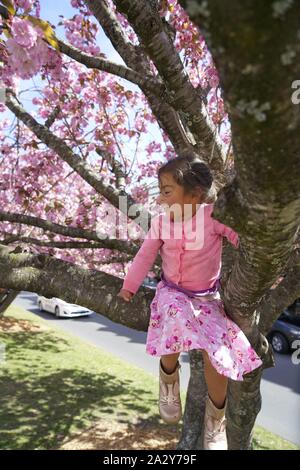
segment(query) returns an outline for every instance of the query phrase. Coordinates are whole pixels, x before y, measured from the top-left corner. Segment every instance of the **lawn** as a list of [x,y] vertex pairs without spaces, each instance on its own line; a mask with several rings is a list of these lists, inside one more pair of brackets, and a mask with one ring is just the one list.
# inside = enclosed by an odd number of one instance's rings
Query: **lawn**
[[[154,449],[174,449],[180,434],[180,426],[170,426],[163,423],[157,412],[157,399],[158,381],[146,372],[119,359],[94,346],[90,345],[71,335],[51,326],[47,322],[20,308],[12,306],[6,313],[5,320],[0,321],[0,343],[5,344],[5,360],[0,363],[0,382],[1,386],[0,407],[0,449]],[[296,446],[256,426],[254,437],[254,448],[259,449],[298,449]],[[185,395],[181,396],[184,404]]]

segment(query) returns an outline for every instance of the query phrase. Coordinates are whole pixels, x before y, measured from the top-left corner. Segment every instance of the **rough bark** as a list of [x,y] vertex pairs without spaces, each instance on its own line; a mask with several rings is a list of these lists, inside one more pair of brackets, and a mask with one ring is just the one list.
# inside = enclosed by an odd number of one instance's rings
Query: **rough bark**
[[0,318],[3,314],[15,299],[19,293],[19,291],[17,291],[9,289],[5,289],[1,288],[0,291]]
[[202,426],[205,410],[205,401],[207,392],[207,388],[204,378],[204,365],[201,351],[193,350],[189,352],[190,373],[190,377],[188,386],[186,404],[183,419],[183,425],[181,437],[177,447],[178,450],[197,450],[202,449],[203,428]]

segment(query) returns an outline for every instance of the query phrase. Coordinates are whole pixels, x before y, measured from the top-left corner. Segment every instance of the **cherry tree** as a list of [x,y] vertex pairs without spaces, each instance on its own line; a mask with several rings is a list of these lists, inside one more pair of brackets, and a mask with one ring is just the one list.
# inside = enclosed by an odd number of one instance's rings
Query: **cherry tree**
[[[0,110],[3,114],[0,126],[1,173],[0,190],[0,286],[14,291],[27,290],[49,297],[54,296],[98,310],[112,320],[141,331],[147,331],[152,292],[143,287],[129,305],[116,296],[129,263],[136,252],[155,208],[153,202],[156,170],[162,162],[177,155],[197,155],[210,165],[218,192],[213,217],[235,229],[240,234],[240,249],[236,252],[224,242],[222,281],[222,296],[228,313],[244,332],[263,361],[263,366],[246,375],[244,382],[229,381],[228,440],[230,449],[251,449],[253,425],[261,406],[260,383],[263,371],[275,363],[266,335],[283,308],[291,304],[299,295],[299,248],[297,236],[299,225],[300,204],[297,176],[299,168],[299,102],[297,92],[299,69],[299,5],[292,1],[235,0],[231,2],[185,0],[71,0],[75,15],[70,18],[61,17],[58,25],[49,25],[37,0],[1,0],[1,85],[5,95]],[[206,387],[201,354],[193,350],[190,355],[191,375],[179,449],[201,448]],[[104,34],[121,60],[114,62],[104,54],[100,44]],[[159,257],[152,272],[159,272]]]

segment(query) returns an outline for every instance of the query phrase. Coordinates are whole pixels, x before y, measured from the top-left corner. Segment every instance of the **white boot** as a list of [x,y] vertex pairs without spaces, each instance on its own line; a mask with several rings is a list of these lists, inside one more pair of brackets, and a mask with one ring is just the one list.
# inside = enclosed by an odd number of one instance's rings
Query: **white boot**
[[206,404],[204,422],[204,450],[228,450],[227,438],[226,431],[226,427],[227,421],[225,415],[227,404],[227,396],[224,405],[222,409],[217,408],[212,401],[208,395],[206,400]]
[[161,418],[168,424],[174,424],[178,423],[182,416],[182,408],[180,394],[180,386],[179,371],[181,367],[178,361],[174,372],[168,375],[163,369],[160,360],[159,369],[159,410]]

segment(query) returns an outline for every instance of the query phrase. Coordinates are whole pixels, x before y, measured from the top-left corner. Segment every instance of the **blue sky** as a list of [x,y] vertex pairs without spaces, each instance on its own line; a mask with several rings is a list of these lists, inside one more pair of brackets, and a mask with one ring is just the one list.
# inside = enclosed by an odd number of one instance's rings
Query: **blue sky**
[[[72,7],[70,0],[40,0],[41,8],[41,15],[42,19],[49,21],[52,25],[56,26],[56,36],[65,40],[64,30],[64,26],[57,26],[61,19],[59,15],[63,15],[66,18],[72,18],[78,11],[77,9]],[[108,59],[115,62],[124,64],[123,60],[115,50],[101,28],[100,29],[97,42],[102,52],[106,54]],[[32,86],[32,80],[24,80],[20,83],[21,89],[26,90]],[[126,82],[126,86],[132,90],[137,89],[136,85]],[[38,75],[34,79],[35,84],[39,84]],[[27,110],[31,110],[30,106]],[[28,106],[30,103],[28,100]]]
[[[57,25],[60,20],[59,15],[63,15],[67,18],[71,17],[79,11],[72,7],[70,0],[40,0],[41,8],[41,14],[42,18],[51,22],[52,24]],[[124,63],[119,55],[112,46],[109,40],[101,29],[99,34],[98,43],[101,48],[101,52],[105,53],[110,60],[115,62]],[[64,37],[63,31],[63,27],[58,27],[56,31],[59,37]]]

